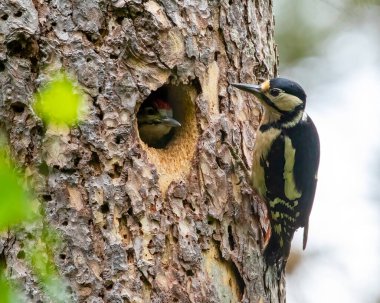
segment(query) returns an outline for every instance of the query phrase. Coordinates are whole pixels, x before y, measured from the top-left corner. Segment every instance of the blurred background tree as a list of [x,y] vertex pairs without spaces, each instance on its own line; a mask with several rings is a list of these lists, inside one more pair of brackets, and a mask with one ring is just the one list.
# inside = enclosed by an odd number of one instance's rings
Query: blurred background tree
[[321,139],[321,163],[316,201],[311,217],[310,239],[306,252],[300,252],[300,233],[297,234],[288,268],[287,290],[288,302],[379,302],[380,294],[377,279],[380,267],[379,258],[380,227],[378,202],[380,194],[378,188],[380,178],[378,169],[380,144],[379,138],[380,126],[378,115],[380,111],[378,84],[380,80],[379,47],[379,25],[380,1],[371,0],[363,1],[353,0],[341,1],[319,0],[278,0],[274,2],[276,24],[275,31],[280,63],[279,74],[299,81],[305,88],[308,95],[308,112],[314,119],[318,127]]

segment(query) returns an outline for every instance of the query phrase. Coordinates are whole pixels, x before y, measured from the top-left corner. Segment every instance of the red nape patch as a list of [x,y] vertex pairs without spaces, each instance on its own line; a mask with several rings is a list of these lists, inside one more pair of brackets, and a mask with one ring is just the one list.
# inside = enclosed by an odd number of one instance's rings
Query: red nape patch
[[172,109],[169,103],[164,101],[164,100],[158,98],[156,99],[152,102],[154,106],[158,109],[172,110],[170,109]]

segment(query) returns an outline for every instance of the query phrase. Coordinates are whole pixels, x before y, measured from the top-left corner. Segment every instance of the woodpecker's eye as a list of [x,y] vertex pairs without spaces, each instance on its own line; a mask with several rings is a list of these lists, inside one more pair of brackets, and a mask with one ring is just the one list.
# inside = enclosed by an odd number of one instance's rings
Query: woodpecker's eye
[[279,89],[273,88],[274,89],[270,89],[270,93],[273,97],[277,97],[280,93],[281,91]]

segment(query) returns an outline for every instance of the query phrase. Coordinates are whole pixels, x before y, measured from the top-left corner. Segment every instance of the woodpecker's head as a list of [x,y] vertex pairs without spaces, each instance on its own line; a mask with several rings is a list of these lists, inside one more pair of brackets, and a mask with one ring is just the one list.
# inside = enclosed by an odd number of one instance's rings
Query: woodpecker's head
[[173,127],[180,127],[181,125],[178,121],[173,118],[173,111],[169,103],[161,99],[157,98],[158,99],[151,100],[144,102],[137,115],[138,126],[140,138],[148,145],[154,147],[163,147],[165,138],[169,133]]
[[266,81],[259,85],[247,84],[233,83],[231,85],[240,89],[254,94],[268,111],[275,112],[280,116],[285,116],[289,115],[293,116],[301,112],[305,109],[306,101],[306,95],[302,87],[294,81],[283,78],[275,78]]

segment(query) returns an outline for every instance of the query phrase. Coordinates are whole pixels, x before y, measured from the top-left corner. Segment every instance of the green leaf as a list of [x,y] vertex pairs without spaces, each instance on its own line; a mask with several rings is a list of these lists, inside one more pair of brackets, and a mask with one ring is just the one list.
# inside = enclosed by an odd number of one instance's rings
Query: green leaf
[[3,272],[0,272],[0,302],[3,303],[20,303],[22,302],[18,292],[14,285],[11,285],[9,281],[4,276]]
[[33,108],[36,113],[45,123],[49,124],[66,125],[71,126],[77,124],[84,117],[85,111],[85,100],[83,92],[82,93],[76,84],[64,73],[58,73],[53,77],[52,81],[42,88],[39,92],[35,94]]
[[[33,242],[34,246],[27,249],[27,259],[34,273],[37,277],[45,293],[51,298],[53,302],[62,303],[67,303],[71,302],[70,296],[67,291],[66,287],[66,283],[60,278],[55,265],[52,255],[52,247],[53,245],[50,238],[46,243],[43,239],[39,239],[39,241]],[[53,230],[49,229],[44,231],[49,233],[48,238],[52,237],[54,238],[58,236]]]
[[10,286],[8,282],[3,276],[1,273],[0,280],[0,293],[2,298],[2,302],[11,302],[11,291]]
[[7,229],[7,228],[20,223],[25,220],[31,219],[33,216],[33,211],[28,199],[28,194],[22,185],[22,180],[10,163],[3,155],[0,155],[0,231]]

